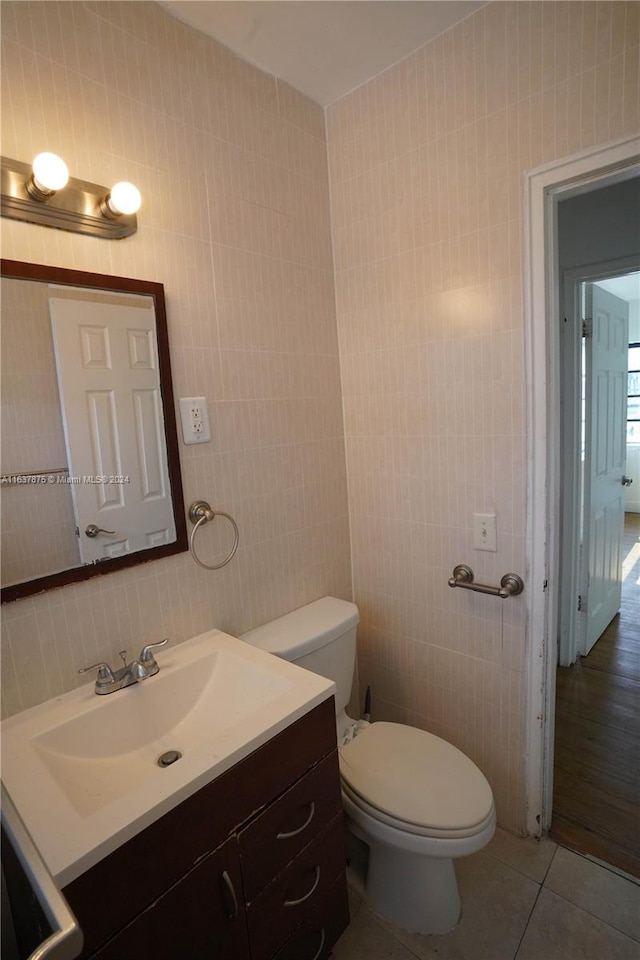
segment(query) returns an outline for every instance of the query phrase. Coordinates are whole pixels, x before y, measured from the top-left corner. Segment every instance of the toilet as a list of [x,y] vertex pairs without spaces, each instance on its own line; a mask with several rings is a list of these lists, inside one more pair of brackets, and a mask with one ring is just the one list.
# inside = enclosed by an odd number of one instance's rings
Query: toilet
[[496,822],[492,791],[484,775],[470,759],[453,745],[423,730],[398,723],[355,721],[346,715],[355,665],[358,610],[355,604],[327,596],[245,634],[241,639],[336,682],[336,718],[343,801],[348,829],[368,850],[363,896],[373,910],[408,931],[426,934],[445,934],[457,924],[461,907],[453,861],[482,849],[494,834]]

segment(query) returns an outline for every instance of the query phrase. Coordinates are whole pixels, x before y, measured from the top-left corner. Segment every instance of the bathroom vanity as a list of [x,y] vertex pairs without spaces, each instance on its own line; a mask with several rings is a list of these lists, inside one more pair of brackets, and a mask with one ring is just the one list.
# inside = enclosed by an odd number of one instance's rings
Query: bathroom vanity
[[323,703],[72,882],[63,891],[83,930],[86,945],[81,957],[103,960],[207,958],[266,960],[322,960],[348,923],[341,797],[336,745],[333,697]]
[[[79,923],[85,940],[81,960],[206,960],[324,960],[348,922],[341,795],[332,683],[215,630],[166,650],[158,676],[101,698],[88,685],[3,722],[3,781]],[[163,770],[159,759],[171,748],[181,757]]]

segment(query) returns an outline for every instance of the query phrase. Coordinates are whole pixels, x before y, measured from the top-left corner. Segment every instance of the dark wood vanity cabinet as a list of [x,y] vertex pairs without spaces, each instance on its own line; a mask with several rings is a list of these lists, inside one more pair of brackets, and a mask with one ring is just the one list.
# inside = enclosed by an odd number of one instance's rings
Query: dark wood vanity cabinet
[[349,921],[340,786],[336,744],[334,702],[331,697],[105,858],[63,890],[83,929],[86,944],[80,960],[301,960],[324,960]]

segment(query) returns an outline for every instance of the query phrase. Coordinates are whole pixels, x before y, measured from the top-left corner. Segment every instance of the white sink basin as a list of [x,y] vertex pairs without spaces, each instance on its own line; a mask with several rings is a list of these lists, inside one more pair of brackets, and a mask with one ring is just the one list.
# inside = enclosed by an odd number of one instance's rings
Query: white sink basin
[[242,722],[291,686],[291,682],[260,665],[249,662],[228,650],[217,649],[191,663],[175,664],[172,670],[164,669],[154,677],[120,691],[100,697],[97,706],[47,730],[31,741],[43,762],[80,815],[87,816],[119,797],[130,793],[133,787],[158,774],[158,757],[169,750],[179,751],[184,757],[206,748],[220,733]]
[[[2,779],[43,857],[59,884],[64,886],[90,866],[333,693],[333,683],[215,630],[157,653],[161,672],[142,682],[104,696],[95,696],[92,683],[20,714],[2,723]],[[159,766],[158,757],[168,751],[178,751],[182,756],[168,767]]]

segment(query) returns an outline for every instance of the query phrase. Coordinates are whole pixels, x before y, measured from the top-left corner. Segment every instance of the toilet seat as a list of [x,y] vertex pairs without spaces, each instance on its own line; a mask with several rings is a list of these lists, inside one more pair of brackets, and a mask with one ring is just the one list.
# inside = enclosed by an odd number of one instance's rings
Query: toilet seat
[[346,808],[348,800],[361,813],[366,815],[372,820],[390,827],[402,834],[427,840],[443,842],[450,841],[461,841],[480,836],[488,830],[490,834],[483,844],[487,842],[493,834],[495,827],[495,813],[493,808],[482,822],[472,828],[457,830],[447,830],[421,826],[397,819],[385,813],[374,807],[349,787],[343,779],[342,784],[342,795]]
[[405,832],[425,837],[460,838],[472,836],[483,831],[495,818],[491,788],[483,774],[469,758],[454,746],[428,732],[401,724],[377,722],[360,731],[357,737],[340,749],[339,754],[344,793],[359,807],[372,817]]

